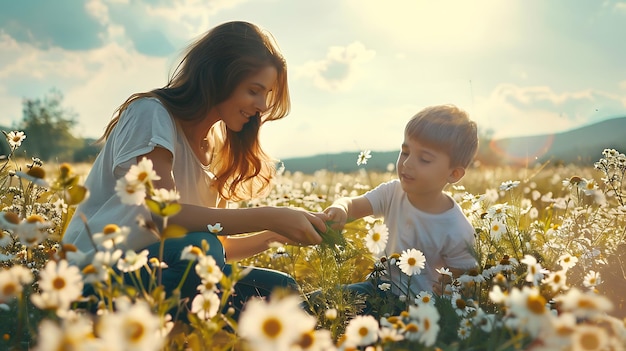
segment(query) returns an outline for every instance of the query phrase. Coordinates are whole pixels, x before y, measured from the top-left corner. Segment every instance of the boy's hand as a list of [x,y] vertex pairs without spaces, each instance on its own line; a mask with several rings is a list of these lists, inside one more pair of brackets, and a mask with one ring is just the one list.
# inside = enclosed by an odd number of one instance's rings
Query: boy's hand
[[345,208],[341,206],[335,205],[331,205],[323,211],[328,216],[327,220],[332,223],[331,228],[338,230],[342,230],[346,223],[347,219],[347,212]]

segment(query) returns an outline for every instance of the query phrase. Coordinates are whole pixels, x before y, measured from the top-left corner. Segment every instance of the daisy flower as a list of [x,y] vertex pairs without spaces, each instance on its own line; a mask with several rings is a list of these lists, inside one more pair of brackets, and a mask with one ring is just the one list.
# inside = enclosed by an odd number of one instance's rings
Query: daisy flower
[[378,339],[378,335],[379,325],[377,320],[372,315],[359,315],[350,320],[345,330],[346,344],[356,346],[366,346],[375,343]]
[[378,288],[382,291],[387,291],[391,288],[391,284],[387,283],[382,283],[378,285]]
[[367,164],[369,158],[370,159],[372,157],[370,153],[372,152],[369,150],[363,150],[365,151],[361,151],[357,159],[357,164],[358,166]]
[[48,182],[45,179],[46,172],[42,167],[38,166],[32,166],[29,170],[25,172],[21,171],[15,171],[15,176],[25,179],[31,182],[36,185],[40,186],[45,187],[49,186]]
[[[93,325],[90,319],[85,316],[76,315],[71,318],[64,318],[60,324],[48,319],[43,319],[38,328],[37,339],[38,341],[34,351],[74,350],[96,350],[105,349],[105,345],[103,345],[101,340],[93,337]],[[118,349],[109,344],[110,349],[114,350]]]
[[30,215],[25,219],[15,228],[14,232],[22,243],[30,247],[35,247],[44,240],[47,236],[47,229],[52,228],[52,223],[45,221],[42,216],[36,215]]
[[146,196],[146,187],[144,183],[135,182],[133,183],[129,182],[126,178],[122,177],[116,181],[115,190],[116,194],[120,197],[121,203],[128,205],[134,205],[138,206],[144,204]]
[[464,317],[468,315],[474,308],[468,305],[467,301],[457,292],[454,292],[451,297],[450,302],[455,311],[458,316]]
[[132,184],[141,183],[145,184],[145,183],[162,179],[156,173],[153,169],[153,161],[145,157],[135,165],[132,165],[129,170],[124,177],[127,181],[127,182]]
[[511,206],[506,203],[502,204],[496,204],[487,209],[487,213],[485,217],[492,220],[497,220],[503,222],[507,221],[506,220],[507,214],[510,210]]
[[162,348],[164,341],[161,331],[161,323],[160,318],[152,313],[147,302],[139,300],[133,304],[127,299],[121,298],[116,300],[116,312],[112,313],[104,314],[99,321],[97,328],[99,335],[105,344],[120,345],[120,350],[158,350]]
[[490,235],[493,240],[498,241],[500,240],[501,236],[505,233],[507,228],[505,223],[500,219],[496,219],[491,222],[490,227]]
[[301,338],[302,334],[314,329],[316,324],[315,318],[307,313],[300,307],[301,299],[296,296],[288,296],[281,299],[271,299],[267,302],[259,298],[254,298],[247,301],[240,317],[238,326],[241,337],[248,341],[252,350],[268,350],[287,351]]
[[32,272],[28,269],[20,265],[16,265],[10,268],[0,271],[0,303],[5,302],[13,298],[21,295],[25,284],[31,284],[34,278]]
[[5,134],[7,141],[8,142],[10,147],[14,150],[21,146],[22,141],[27,137],[23,131],[12,131],[7,134]]
[[471,333],[471,328],[463,326],[460,326],[457,330],[457,336],[458,336],[460,340],[463,340],[468,339]]
[[13,244],[14,241],[12,236],[6,231],[2,230],[0,230],[0,247],[2,248],[6,248]]
[[543,328],[549,326],[551,313],[547,305],[547,301],[540,293],[538,287],[532,287],[524,286],[521,290],[515,287],[511,291],[509,298],[509,306],[511,314],[517,319],[519,328],[526,330],[532,337],[536,337]]
[[217,315],[220,305],[220,297],[213,291],[206,291],[202,293],[195,296],[192,302],[191,308],[191,312],[195,314],[202,320],[208,320]]
[[438,311],[434,304],[426,304],[421,306],[409,306],[409,314],[411,318],[418,321],[419,331],[420,329],[419,341],[426,346],[432,346],[435,342],[440,329],[438,322],[439,322],[440,316]]
[[416,249],[410,249],[408,250],[404,250],[397,264],[402,271],[404,273],[409,276],[419,274],[425,265],[425,257],[422,252]]
[[144,250],[139,253],[132,250],[127,250],[125,256],[125,257],[120,259],[117,263],[117,267],[120,271],[125,272],[131,272],[139,270],[142,267],[147,264],[148,260],[148,254],[149,254],[148,250]]
[[528,282],[532,282],[535,286],[539,284],[537,283],[542,280],[544,276],[548,271],[543,268],[540,263],[538,263],[535,257],[527,254],[524,258],[519,261],[527,265],[527,274],[525,280]]
[[376,223],[368,232],[365,238],[366,245],[370,252],[376,255],[384,251],[388,240],[389,234],[388,228],[385,224],[381,223]]
[[611,349],[608,348],[610,339],[611,339],[605,329],[599,326],[581,324],[576,327],[573,334],[571,336],[571,349],[576,350],[597,351]]
[[561,271],[550,272],[542,281],[542,283],[547,284],[551,288],[552,292],[556,293],[560,290],[567,290],[568,288],[566,281],[566,270],[559,270]]
[[130,233],[130,227],[125,226],[121,227],[115,224],[108,224],[103,228],[102,232],[96,233],[92,236],[93,240],[96,245],[101,245],[106,248],[109,249],[124,242]]
[[578,183],[578,188],[586,194],[584,195],[590,195],[594,194],[598,187],[596,183],[593,179],[588,180],[583,178],[581,182]]
[[35,294],[31,295],[32,302],[40,308],[52,306],[56,307],[57,313],[63,313],[62,311],[68,309],[71,303],[82,296],[83,284],[83,278],[77,266],[70,265],[65,259],[58,262],[50,260],[40,273],[40,277],[38,281],[41,294]]
[[555,301],[560,302],[562,311],[570,312],[579,318],[585,318],[609,312],[613,309],[613,303],[606,296],[600,295],[590,292],[582,292],[576,288],[571,288],[567,293],[559,295],[554,298]]
[[415,303],[419,306],[427,304],[430,305],[434,305],[436,301],[432,298],[432,294],[426,291],[422,291],[416,296],[415,301]]
[[601,273],[591,270],[585,275],[583,282],[583,285],[588,288],[593,289],[598,285],[602,283],[602,280],[600,274]]
[[180,198],[179,192],[173,189],[158,188],[160,189],[155,189],[151,195],[151,199],[159,203],[166,204],[177,202]]
[[199,258],[205,256],[205,254],[199,247],[191,245],[188,245],[182,250],[180,259],[182,260],[186,260],[193,261],[199,260]]
[[568,270],[576,265],[579,259],[575,256],[570,255],[572,254],[564,254],[559,257],[558,262],[558,263],[564,270]]
[[471,322],[474,326],[478,327],[486,333],[490,333],[494,328],[496,324],[496,315],[492,314],[488,314],[481,308],[477,308],[475,315],[472,319]]
[[335,320],[338,316],[338,312],[336,308],[330,308],[325,311],[324,315],[327,320]]
[[502,183],[501,184],[499,188],[502,191],[507,191],[517,187],[520,183],[520,181],[515,181],[509,180]]
[[213,257],[209,255],[199,256],[195,269],[196,273],[200,276],[203,281],[209,281],[214,283],[218,283],[221,279],[223,275],[223,273]]
[[303,333],[302,333],[296,343],[291,347],[290,351],[320,351],[333,350],[333,341],[330,330],[321,329],[317,330],[312,329]]
[[451,278],[453,278],[453,274],[452,273],[449,269],[449,268],[446,267],[436,268],[436,272],[442,275],[445,275]]
[[384,344],[388,343],[389,344],[396,343],[396,342],[404,340],[404,336],[395,328],[386,327],[382,327],[379,331],[379,337],[380,341]]
[[223,230],[223,228],[219,222],[214,225],[208,224],[207,227],[209,231],[210,232],[214,234],[218,234],[219,233]]

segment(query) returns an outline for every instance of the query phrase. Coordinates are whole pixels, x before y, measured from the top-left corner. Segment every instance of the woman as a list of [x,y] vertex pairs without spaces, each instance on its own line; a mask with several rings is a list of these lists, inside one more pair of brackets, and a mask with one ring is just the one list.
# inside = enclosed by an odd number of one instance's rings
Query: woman
[[[180,195],[181,211],[168,219],[168,224],[179,224],[189,232],[184,238],[166,240],[164,261],[170,266],[163,271],[163,283],[169,292],[176,286],[188,262],[180,260],[181,249],[188,245],[199,246],[203,238],[211,243],[210,252],[219,264],[224,265],[225,259],[238,260],[266,250],[271,241],[303,245],[318,244],[322,239],[315,230],[325,231],[324,215],[291,208],[266,207],[225,209],[227,201],[247,200],[263,195],[269,187],[275,165],[259,145],[259,129],[264,122],[279,119],[287,115],[290,108],[286,64],[270,36],[252,24],[244,22],[228,22],[214,28],[190,46],[168,83],[162,88],[132,95],[119,107],[101,139],[104,145],[84,183],[91,195],[77,209],[64,234],[63,242],[73,244],[90,258],[95,253],[89,232],[99,232],[107,224],[131,227],[131,232],[122,248],[138,251],[148,247],[152,256],[158,255],[158,244],[155,236],[137,222],[138,216],[160,222],[156,215],[153,219],[145,206],[124,205],[115,191],[116,182],[144,157],[152,161],[153,167],[160,179],[152,182],[155,188],[175,189]],[[293,279],[279,272],[255,269],[239,286],[250,285],[249,293],[265,295],[276,285],[294,284]],[[200,279],[192,272],[182,289],[183,297],[193,298]],[[220,241],[207,231],[207,225],[221,224]],[[255,233],[247,236],[231,236],[242,233]],[[249,296],[239,296],[240,304]],[[265,287],[259,286],[258,282],[265,282]]]

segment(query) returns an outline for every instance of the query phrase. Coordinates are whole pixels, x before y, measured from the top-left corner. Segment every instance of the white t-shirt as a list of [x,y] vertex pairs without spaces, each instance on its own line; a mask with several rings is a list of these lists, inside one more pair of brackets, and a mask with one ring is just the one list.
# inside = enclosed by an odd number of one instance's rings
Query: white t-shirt
[[[413,248],[421,251],[426,259],[425,266],[421,273],[413,276],[410,287],[414,295],[423,291],[432,291],[432,287],[438,280],[440,274],[435,270],[443,267],[467,269],[478,265],[471,251],[475,243],[474,234],[475,230],[457,203],[451,199],[454,204],[452,208],[440,214],[432,214],[424,212],[416,208],[411,204],[402,188],[398,179],[381,184],[364,195],[372,205],[374,217],[383,217],[385,223],[389,230],[389,236],[385,251],[380,256],[396,253],[401,254],[405,250]],[[405,294],[408,278],[395,264],[389,271],[391,281],[403,287],[405,291],[400,292],[392,283],[392,290],[396,295]]]
[[122,114],[118,122],[95,161],[83,185],[89,190],[89,197],[79,205],[66,230],[62,242],[73,244],[81,251],[92,257],[95,252],[79,213],[83,214],[92,233],[101,232],[106,224],[131,227],[131,233],[122,249],[138,250],[158,241],[155,236],[137,225],[137,218],[140,214],[143,218],[150,219],[151,215],[145,206],[134,206],[122,204],[115,190],[116,181],[127,173],[131,166],[137,164],[137,157],[150,152],[157,146],[165,148],[173,154],[173,173],[181,203],[213,207],[217,207],[218,197],[217,191],[211,186],[214,176],[199,160],[190,147],[182,130],[157,98],[142,98],[133,102]]

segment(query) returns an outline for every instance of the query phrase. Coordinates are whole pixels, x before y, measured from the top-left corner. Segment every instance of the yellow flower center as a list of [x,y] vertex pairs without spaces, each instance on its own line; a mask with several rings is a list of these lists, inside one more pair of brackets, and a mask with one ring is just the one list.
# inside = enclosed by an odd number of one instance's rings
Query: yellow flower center
[[59,168],[60,175],[62,178],[66,178],[67,177],[71,174],[72,170],[72,166],[68,163],[62,163]]
[[2,294],[5,296],[11,296],[17,291],[17,287],[15,284],[11,283],[3,286],[2,290]]
[[114,224],[107,224],[103,229],[103,234],[108,235],[113,234],[120,231],[120,227],[118,225]]
[[274,338],[278,337],[281,333],[282,329],[282,323],[276,318],[272,317],[272,318],[267,319],[263,322],[262,327],[263,332],[270,338]]
[[20,223],[20,219],[18,215],[16,213],[12,212],[4,212],[4,219],[8,222],[12,223],[13,224],[18,224]]
[[455,303],[457,308],[462,310],[466,308],[466,302],[462,299],[456,299]]
[[41,223],[45,222],[43,218],[39,215],[33,214],[35,215],[31,215],[26,218],[26,222],[31,223],[37,223],[37,222]]
[[409,257],[407,261],[408,265],[412,266],[416,265],[417,262],[415,258],[413,257]]
[[583,334],[580,338],[580,346],[581,344],[583,350],[597,350],[600,344],[600,341],[595,333],[589,332]]
[[414,323],[410,323],[406,326],[405,330],[410,333],[415,333],[419,331],[419,327]]
[[527,300],[527,306],[529,310],[536,314],[543,314],[545,310],[545,307],[546,301],[544,297],[540,295],[536,295],[532,296],[529,296]]
[[148,174],[146,172],[142,172],[138,174],[138,177],[137,177],[140,182],[144,182],[148,177]]
[[314,343],[315,337],[314,339],[313,331],[308,331],[310,332],[303,333],[298,343],[299,346],[304,350],[311,348],[311,347]]
[[127,334],[126,334],[131,342],[136,342],[140,340],[141,340],[145,333],[145,329],[143,324],[137,321],[132,320],[134,321],[127,321],[126,326]]
[[591,300],[587,299],[580,299],[578,302],[578,306],[579,308],[588,309],[595,309],[596,306]]
[[380,241],[381,236],[380,233],[376,233],[378,232],[374,233],[373,232],[372,239],[375,243],[376,242]]
[[91,264],[89,264],[83,268],[82,273],[86,275],[93,274],[97,273],[97,271],[95,267]]
[[66,283],[64,279],[60,277],[58,277],[54,279],[52,285],[54,289],[59,290],[63,289],[65,287]]
[[368,329],[366,327],[363,327],[359,328],[358,334],[362,337],[364,337],[368,335]]
[[30,176],[36,178],[41,179],[45,178],[45,172],[43,168],[35,166],[35,167],[30,168],[26,173]]

